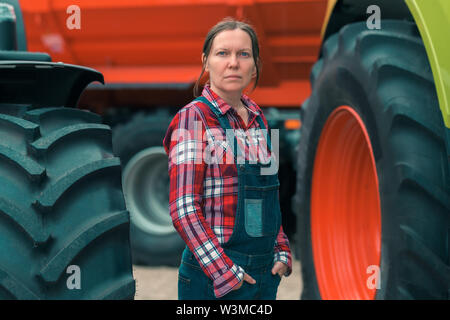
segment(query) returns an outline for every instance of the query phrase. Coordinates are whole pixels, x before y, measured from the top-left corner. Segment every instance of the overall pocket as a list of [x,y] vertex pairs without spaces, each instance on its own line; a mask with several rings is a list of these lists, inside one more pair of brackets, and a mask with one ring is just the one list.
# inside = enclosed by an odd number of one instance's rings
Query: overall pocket
[[251,237],[256,237],[273,236],[278,233],[280,220],[280,213],[278,199],[278,192],[279,184],[272,185],[259,187],[260,186],[245,186],[244,210],[245,226],[246,233]]
[[249,199],[245,198],[245,229],[248,235],[252,237],[263,237],[263,207],[264,209],[263,203],[264,199]]
[[193,265],[189,263],[183,261],[179,267],[178,276],[178,300],[207,300],[211,298],[208,294],[205,289],[209,280],[209,279],[203,272],[200,268]]

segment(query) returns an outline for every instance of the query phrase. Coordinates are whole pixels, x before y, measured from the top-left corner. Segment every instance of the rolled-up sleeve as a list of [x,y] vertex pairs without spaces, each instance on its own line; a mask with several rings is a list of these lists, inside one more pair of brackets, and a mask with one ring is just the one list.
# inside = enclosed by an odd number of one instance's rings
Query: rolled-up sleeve
[[292,254],[289,245],[289,241],[281,226],[277,237],[275,242],[274,251],[274,262],[278,261],[282,262],[288,266],[288,269],[287,272],[283,275],[288,276],[291,274],[292,270]]

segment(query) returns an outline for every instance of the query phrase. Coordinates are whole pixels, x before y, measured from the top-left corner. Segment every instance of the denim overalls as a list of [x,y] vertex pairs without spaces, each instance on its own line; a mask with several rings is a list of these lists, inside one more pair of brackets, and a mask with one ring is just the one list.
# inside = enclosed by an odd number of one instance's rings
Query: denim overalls
[[[236,151],[242,154],[235,136],[228,135],[228,141],[234,141],[234,159],[237,166],[238,176],[238,201],[234,228],[230,238],[222,247],[227,256],[236,264],[242,267],[250,276],[256,280],[256,284],[250,284],[245,281],[240,289],[231,291],[220,299],[241,299],[245,300],[264,299],[276,299],[277,290],[281,279],[278,274],[272,275],[271,270],[274,263],[274,247],[281,223],[281,215],[278,196],[279,182],[277,174],[261,174],[261,168],[268,168],[271,164],[238,164]],[[206,300],[215,299],[212,280],[203,272],[194,256],[187,247],[183,253],[179,270],[178,289],[178,296],[179,300],[191,299]],[[206,98],[202,96],[196,99],[208,105],[218,118],[222,129],[232,129],[226,115],[221,114]],[[261,128],[265,129],[264,123],[258,114],[257,119]],[[266,134],[268,149],[271,150],[270,136]],[[233,133],[229,130],[224,132]]]

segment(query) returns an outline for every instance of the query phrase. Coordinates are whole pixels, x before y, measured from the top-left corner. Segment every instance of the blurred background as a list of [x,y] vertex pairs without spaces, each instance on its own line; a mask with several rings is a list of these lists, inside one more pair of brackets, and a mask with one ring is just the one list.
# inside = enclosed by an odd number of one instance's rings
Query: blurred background
[[[20,0],[29,51],[48,52],[54,60],[93,68],[104,74],[105,84],[93,83],[84,92],[79,102],[79,107],[100,114],[113,131],[113,150],[120,157],[123,171],[123,191],[131,218],[131,239],[133,262],[138,265],[178,265],[184,244],[173,227],[168,211],[168,190],[167,157],[162,147],[162,140],[169,123],[175,113],[193,99],[192,88],[201,71],[201,55],[204,38],[211,27],[225,17],[230,16],[246,21],[254,26],[259,37],[263,67],[259,87],[249,95],[262,107],[271,127],[280,130],[280,193],[284,229],[293,243],[296,226],[291,200],[295,192],[295,153],[298,143],[300,122],[299,113],[301,103],[310,95],[309,74],[318,53],[321,39],[320,32],[326,8],[326,0],[269,1],[167,0],[83,0],[74,1]],[[79,7],[79,21],[74,21],[76,12],[67,10],[73,3]],[[78,23],[80,29],[66,27]]]

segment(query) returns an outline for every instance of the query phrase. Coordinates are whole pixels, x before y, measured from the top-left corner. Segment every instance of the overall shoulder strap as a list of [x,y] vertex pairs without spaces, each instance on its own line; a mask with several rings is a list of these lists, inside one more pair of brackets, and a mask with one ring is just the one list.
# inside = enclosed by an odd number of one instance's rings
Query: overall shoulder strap
[[258,115],[257,118],[258,124],[259,122],[260,127],[263,131],[263,133],[267,142],[268,149],[271,153],[272,152],[272,148],[270,136],[267,128],[267,131],[263,120],[262,119],[261,115]]
[[228,141],[233,141],[233,143],[229,143],[233,151],[235,163],[237,163],[237,154],[238,152],[241,156],[242,155],[242,151],[241,151],[237,142],[236,136],[233,131],[229,122],[226,116],[221,114],[217,109],[217,108],[213,106],[211,102],[203,96],[200,96],[193,100],[195,101],[199,101],[204,103],[209,106],[211,110],[216,116],[221,126],[225,132]]
[[222,115],[219,112],[206,97],[202,96],[200,96],[193,100],[195,101],[199,101],[204,103],[204,104],[208,105],[215,115],[219,118]]

